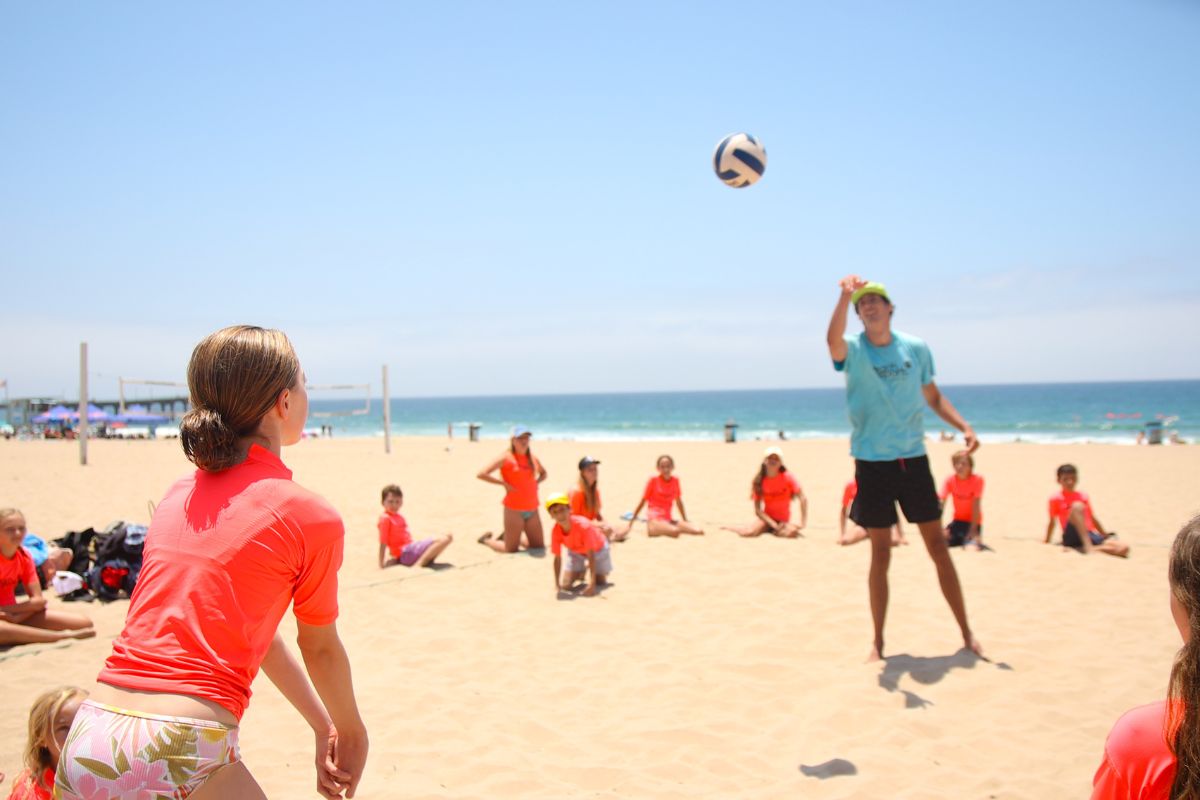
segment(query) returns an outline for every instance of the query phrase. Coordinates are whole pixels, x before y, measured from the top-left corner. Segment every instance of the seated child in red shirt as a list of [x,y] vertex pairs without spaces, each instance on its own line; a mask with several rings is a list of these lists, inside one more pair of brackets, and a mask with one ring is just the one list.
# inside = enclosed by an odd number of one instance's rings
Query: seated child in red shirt
[[1096,551],[1120,557],[1127,557],[1130,549],[1128,545],[1113,538],[1115,534],[1106,532],[1093,511],[1087,494],[1075,490],[1078,479],[1078,470],[1073,464],[1062,464],[1057,471],[1057,480],[1061,487],[1060,491],[1051,496],[1049,503],[1049,520],[1044,543],[1050,543],[1056,520],[1062,527],[1062,545],[1066,548],[1072,548],[1086,554]]
[[[86,638],[96,635],[91,620],[80,614],[48,608],[46,599],[42,594],[33,559],[22,546],[27,532],[25,518],[19,510],[12,508],[0,509],[0,646],[13,644],[54,642],[67,638]],[[18,584],[23,585],[29,599],[21,603],[16,602],[15,590]]]
[[974,463],[970,454],[964,449],[953,454],[952,461],[955,473],[947,478],[939,494],[939,500],[944,504],[948,496],[953,498],[953,518],[944,530],[947,543],[950,547],[960,546],[980,550],[985,549],[982,539],[982,523],[981,502],[984,486],[983,477],[973,472]]
[[[612,571],[611,549],[608,540],[600,529],[586,517],[571,514],[569,497],[564,493],[546,500],[545,507],[556,523],[551,536],[551,549],[554,556],[555,591],[569,591],[573,584],[587,575],[588,581],[583,594],[588,597],[595,595],[599,586],[607,584],[607,577]],[[564,564],[563,553],[564,547],[566,551]]]
[[406,519],[398,513],[403,503],[403,495],[399,485],[389,484],[382,489],[381,498],[384,511],[377,523],[380,545],[378,559],[380,568],[397,565],[422,567],[430,565],[453,541],[451,533],[435,538],[427,538],[414,542],[409,532]]

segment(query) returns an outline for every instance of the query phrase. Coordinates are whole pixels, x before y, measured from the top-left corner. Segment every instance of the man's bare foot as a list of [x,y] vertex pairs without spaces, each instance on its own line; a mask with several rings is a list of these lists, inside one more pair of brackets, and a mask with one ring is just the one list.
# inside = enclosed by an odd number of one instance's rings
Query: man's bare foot
[[882,644],[876,644],[872,646],[869,656],[866,661],[869,663],[883,660],[882,651],[883,649]]
[[85,639],[95,637],[96,633],[94,627],[89,627],[84,629],[60,631],[61,639]]
[[968,634],[964,639],[964,647],[980,658],[985,658],[981,645],[973,634]]
[[483,544],[493,538],[493,532],[486,532],[476,539],[478,543]]

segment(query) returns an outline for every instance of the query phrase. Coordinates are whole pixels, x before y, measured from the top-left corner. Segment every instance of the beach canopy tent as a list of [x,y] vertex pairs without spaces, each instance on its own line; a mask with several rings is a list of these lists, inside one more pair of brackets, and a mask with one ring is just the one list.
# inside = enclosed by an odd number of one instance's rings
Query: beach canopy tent
[[32,422],[36,424],[44,424],[50,422],[59,422],[68,421],[77,418],[77,413],[60,404],[53,407],[44,413],[36,415],[32,418]]
[[[51,422],[79,421],[79,414],[77,409],[68,408],[60,404],[55,406],[48,411],[33,417],[32,422],[36,424],[43,424]],[[111,415],[93,404],[88,404],[87,411],[87,418],[89,422],[106,422],[111,419]]]
[[125,413],[115,415],[110,417],[111,421],[121,423],[131,424],[150,425],[165,424],[171,419],[167,416],[150,412],[145,406],[135,404],[127,407]]
[[[90,422],[107,422],[112,418],[110,414],[93,404],[89,403],[87,407],[87,420]],[[79,414],[77,410],[71,410],[71,420],[79,420]]]

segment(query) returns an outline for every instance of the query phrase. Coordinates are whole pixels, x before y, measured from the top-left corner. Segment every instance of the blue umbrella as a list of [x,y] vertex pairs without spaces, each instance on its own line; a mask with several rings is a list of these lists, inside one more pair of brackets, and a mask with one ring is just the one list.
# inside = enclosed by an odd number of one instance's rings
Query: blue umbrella
[[[110,420],[110,415],[106,412],[93,404],[89,403],[87,407],[87,420],[90,422],[105,422]],[[70,411],[70,419],[75,420],[79,420],[79,414],[77,410]]]
[[66,421],[77,418],[77,413],[60,404],[53,407],[46,412],[37,415],[32,418],[32,422],[36,424],[43,424],[54,421],[55,422]]
[[170,417],[160,414],[156,414],[149,411],[145,406],[139,405],[132,405],[126,408],[125,414],[118,414],[110,418],[112,421],[132,424],[153,425],[166,423],[170,421]]

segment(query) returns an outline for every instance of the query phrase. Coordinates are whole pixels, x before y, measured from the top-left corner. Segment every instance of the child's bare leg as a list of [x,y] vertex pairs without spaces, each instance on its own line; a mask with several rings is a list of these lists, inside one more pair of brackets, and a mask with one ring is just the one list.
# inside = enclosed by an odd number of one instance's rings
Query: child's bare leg
[[528,519],[522,519],[523,525],[524,543],[527,549],[543,549],[545,546],[542,522],[539,515],[535,512],[533,516]]
[[673,538],[677,538],[680,532],[678,526],[667,520],[656,520],[648,520],[647,527],[648,535],[652,537],[661,536],[668,536]]
[[892,546],[908,545],[909,543],[902,529],[898,523],[892,527]]
[[623,525],[611,528],[612,532],[611,541],[620,542],[625,541],[628,537],[634,522],[630,521]]
[[703,535],[703,529],[693,523],[686,521],[682,521],[677,524],[678,532],[693,535]]
[[1072,505],[1068,515],[1068,523],[1072,526],[1079,536],[1082,550],[1084,554],[1090,553],[1094,547],[1091,542],[1090,534],[1090,530],[1086,523],[1085,508],[1082,502],[1077,502]]
[[414,565],[418,567],[424,567],[430,564],[452,543],[453,539],[452,533],[445,536],[438,538],[422,555]]
[[765,523],[760,520],[753,524],[742,526],[722,526],[720,530],[725,530],[733,532],[743,537],[756,537],[767,531],[767,527]]
[[585,574],[584,572],[565,572],[565,570],[560,579],[560,588],[564,591],[570,591],[571,587],[578,581],[582,580]]
[[801,532],[799,527],[793,523],[784,523],[774,532],[775,536],[782,538],[796,538],[800,536]]
[[73,638],[87,638],[95,636],[95,629],[89,626],[81,629],[50,629],[8,622],[0,620],[0,645],[7,645],[37,643],[50,643]]
[[843,535],[838,539],[838,544],[844,546],[851,545],[866,540],[869,535],[866,529],[859,525],[851,523],[847,525],[847,529]]
[[1128,557],[1130,548],[1127,543],[1111,540],[1113,539],[1109,539],[1094,547],[1095,550],[1111,555],[1124,558]]

